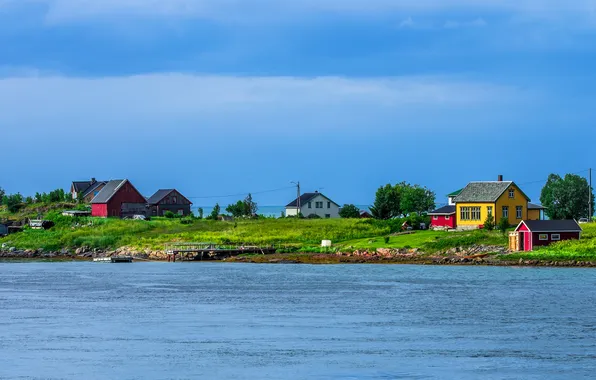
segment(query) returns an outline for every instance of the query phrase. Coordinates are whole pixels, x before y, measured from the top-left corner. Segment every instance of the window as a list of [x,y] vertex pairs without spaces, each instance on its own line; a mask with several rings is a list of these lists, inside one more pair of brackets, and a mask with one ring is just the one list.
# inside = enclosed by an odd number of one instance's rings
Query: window
[[516,218],[518,219],[522,219],[523,215],[523,207],[521,206],[516,206]]
[[513,198],[511,199],[515,198],[515,191],[514,189],[510,189],[509,192],[509,198]]
[[312,207],[312,202],[308,202],[308,208],[311,209]]
[[560,234],[551,234],[551,240],[554,241],[560,241],[561,239],[561,238]]
[[450,215],[446,215],[445,218],[445,220],[450,220]]
[[177,197],[175,196],[172,198],[173,204],[177,204]]
[[184,215],[184,210],[180,209],[179,211],[178,209],[178,215]]
[[539,240],[542,241],[547,241],[548,239],[548,234],[539,234]]
[[329,214],[325,214],[325,218],[331,218],[331,215]]
[[470,220],[470,207],[462,207],[460,210],[460,219],[463,220]]
[[487,209],[487,215],[493,215],[493,208],[492,206],[488,206]]
[[330,209],[331,207],[331,203],[329,200],[327,203],[327,208]]
[[509,217],[508,210],[509,212],[509,207],[507,206],[503,206],[502,209],[502,216],[503,218],[507,218]]
[[481,220],[481,208],[479,207],[472,207],[471,210],[471,220],[473,220],[477,221]]
[[320,202],[315,202],[315,207],[318,209],[322,209],[323,207],[323,203],[322,201]]
[[438,220],[438,216],[436,215],[434,215],[433,218],[434,220]]

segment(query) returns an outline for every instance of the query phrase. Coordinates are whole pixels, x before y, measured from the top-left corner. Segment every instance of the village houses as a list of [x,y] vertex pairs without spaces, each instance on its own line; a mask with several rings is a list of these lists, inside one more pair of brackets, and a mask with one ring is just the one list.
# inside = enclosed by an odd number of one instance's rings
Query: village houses
[[296,216],[300,214],[306,217],[311,217],[315,215],[321,218],[339,218],[340,205],[335,202],[318,191],[311,193],[305,193],[290,203],[285,208],[285,213],[286,217]]

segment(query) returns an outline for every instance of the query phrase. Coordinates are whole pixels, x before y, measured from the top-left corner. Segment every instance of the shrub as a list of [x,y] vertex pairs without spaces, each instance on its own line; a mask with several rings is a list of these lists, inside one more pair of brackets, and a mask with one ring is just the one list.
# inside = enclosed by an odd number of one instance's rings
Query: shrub
[[390,240],[390,237],[389,236],[385,236],[384,238],[384,242],[385,244],[389,244]]
[[505,235],[510,226],[508,218],[501,218],[498,225],[498,229],[502,232],[503,235]]
[[176,216],[175,215],[171,210],[170,212],[169,210],[164,213],[164,217],[169,218],[167,219],[172,219]]
[[495,228],[495,220],[493,215],[491,214],[489,214],[484,222],[484,229],[488,231],[493,231]]
[[308,219],[321,219],[321,217],[319,215],[315,214],[310,214],[309,216],[308,214]]

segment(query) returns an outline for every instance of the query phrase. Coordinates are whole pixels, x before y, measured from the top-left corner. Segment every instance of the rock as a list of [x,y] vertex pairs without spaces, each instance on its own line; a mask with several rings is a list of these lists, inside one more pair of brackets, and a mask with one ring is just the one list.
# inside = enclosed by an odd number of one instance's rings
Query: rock
[[8,250],[8,252],[13,253],[17,250],[16,249],[15,247],[10,247]]

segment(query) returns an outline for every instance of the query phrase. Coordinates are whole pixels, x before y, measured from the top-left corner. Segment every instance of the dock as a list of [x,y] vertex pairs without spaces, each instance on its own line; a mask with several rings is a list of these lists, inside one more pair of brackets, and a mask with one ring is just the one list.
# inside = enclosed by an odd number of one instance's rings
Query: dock
[[264,246],[254,245],[228,245],[212,243],[170,243],[165,245],[165,252],[168,257],[168,261],[177,261],[175,260],[190,261],[218,260],[243,254],[272,254],[276,252],[277,248],[271,245]]

